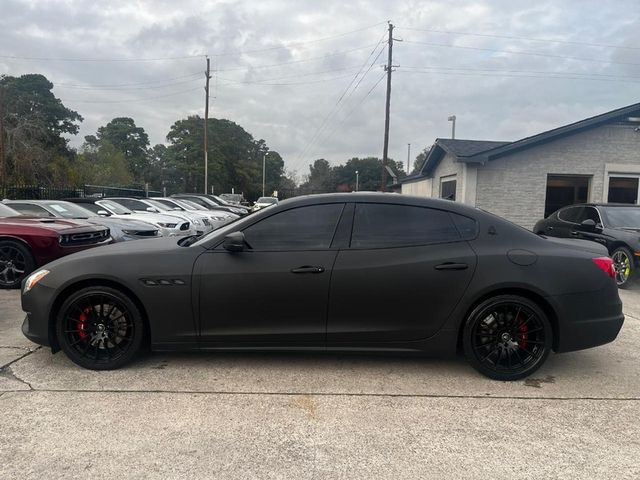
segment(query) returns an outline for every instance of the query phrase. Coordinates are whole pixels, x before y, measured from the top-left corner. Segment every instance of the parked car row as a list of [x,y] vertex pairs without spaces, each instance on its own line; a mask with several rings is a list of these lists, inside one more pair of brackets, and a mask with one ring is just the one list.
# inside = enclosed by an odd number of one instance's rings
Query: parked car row
[[184,194],[171,197],[135,198],[124,197],[102,198],[71,198],[63,200],[3,200],[0,211],[0,288],[15,288],[36,268],[70,253],[110,243],[164,237],[176,237],[197,236],[208,233],[249,213],[248,209],[228,204],[215,196],[198,194]]

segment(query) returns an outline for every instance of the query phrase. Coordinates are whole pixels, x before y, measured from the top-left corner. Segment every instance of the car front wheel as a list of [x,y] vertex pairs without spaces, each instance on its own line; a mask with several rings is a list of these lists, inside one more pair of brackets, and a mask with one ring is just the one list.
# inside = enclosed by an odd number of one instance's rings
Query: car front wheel
[[73,362],[85,368],[96,370],[107,370],[119,368],[130,361],[140,349],[144,332],[141,314],[136,306],[128,296],[113,288],[96,286],[83,289],[71,294],[63,303],[57,315],[56,332],[60,347]]
[[546,360],[552,348],[552,330],[547,316],[535,303],[526,298],[513,295],[501,295],[489,299],[477,306],[469,315],[463,331],[463,344],[465,355],[472,366],[481,373],[493,379],[507,381],[518,380],[535,372]]
[[35,262],[31,253],[27,247],[15,241],[7,240],[2,240],[0,243],[0,288],[6,289],[19,288],[23,279],[35,269]]

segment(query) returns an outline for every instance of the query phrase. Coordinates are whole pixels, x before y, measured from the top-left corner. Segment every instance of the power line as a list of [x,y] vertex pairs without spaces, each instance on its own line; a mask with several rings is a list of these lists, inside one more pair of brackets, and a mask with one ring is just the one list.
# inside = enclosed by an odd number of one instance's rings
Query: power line
[[445,44],[406,40],[402,40],[408,44],[413,44],[437,47],[452,48],[499,53],[523,55],[536,56],[572,60],[600,63],[611,64],[625,65],[640,66],[640,63],[626,62],[622,62],[610,60],[604,60],[581,57],[577,57],[560,55],[537,52],[518,50],[504,50],[480,47]]
[[583,42],[563,40],[547,39],[519,36],[492,34],[465,32],[421,28],[403,27],[399,27],[405,30],[454,35],[507,39],[531,41],[547,43],[552,43],[572,45],[606,48],[613,48],[635,50],[640,50],[640,47],[609,44]]
[[553,76],[538,74],[514,74],[495,72],[486,72],[484,73],[480,71],[476,72],[446,71],[440,71],[433,69],[435,70],[424,70],[404,71],[403,74],[419,73],[424,74],[454,75],[459,76],[479,76],[486,77],[509,78],[527,78],[550,79],[583,80],[590,81],[611,82],[634,83],[640,83],[640,79],[636,80],[611,79],[601,78],[592,78],[576,76]]
[[70,86],[61,84],[53,83],[54,87],[65,89],[84,90],[109,90],[113,91],[134,90],[143,90],[160,88],[164,88],[172,86],[181,85],[194,82],[200,80],[200,78],[192,78],[192,79],[183,81],[170,83],[160,84],[155,85],[151,84],[142,86],[114,87],[81,86]]
[[250,65],[242,67],[233,68],[227,69],[220,69],[216,71],[220,72],[241,71],[264,68],[271,68],[286,65],[296,64],[301,63],[329,58],[357,51],[368,49],[374,45],[367,45],[351,49],[339,51],[321,56],[311,57],[304,59],[285,62],[278,63],[274,64],[258,65]]
[[94,103],[105,104],[128,103],[142,101],[152,100],[174,96],[194,91],[201,90],[201,87],[197,87],[195,88],[189,89],[162,95],[140,98],[121,100],[110,101],[108,100],[78,100],[66,98],[66,99],[61,98],[60,100],[64,102],[77,103]]
[[314,80],[299,82],[276,83],[260,82],[236,81],[219,77],[219,80],[233,84],[251,85],[268,86],[283,86],[304,85],[321,83],[352,77],[352,74],[343,75]]
[[[320,125],[310,140],[303,149],[299,157],[295,160],[294,165],[296,166],[304,160],[308,151],[324,130],[329,120],[333,115],[338,113],[341,108],[340,105],[348,91],[350,92],[347,98],[349,98],[355,89],[351,90],[351,88],[357,80],[373,56],[384,39],[385,35],[383,35],[374,47],[368,56],[362,64],[359,70],[340,95],[332,108],[323,119]],[[367,71],[367,73],[370,71],[370,67]],[[375,62],[371,62],[373,65]]]
[[130,83],[110,84],[87,84],[59,83],[54,84],[58,86],[81,87],[103,87],[107,88],[112,87],[124,87],[131,86],[144,85],[162,82],[167,81],[179,80],[196,76],[200,77],[201,73],[199,71],[193,73],[169,78],[163,79],[158,79],[149,81],[141,82]]
[[170,57],[140,58],[76,58],[54,57],[19,56],[17,55],[0,55],[0,58],[30,61],[51,61],[74,62],[144,62],[163,61],[180,60],[200,58],[205,58],[206,54],[199,54],[197,55],[189,55]]
[[474,68],[451,66],[432,66],[424,67],[408,66],[402,65],[403,70],[409,69],[410,70],[414,69],[421,70],[429,69],[452,70],[475,71],[509,73],[527,73],[547,75],[563,75],[580,76],[614,78],[629,79],[640,79],[640,75],[621,75],[611,74],[575,72],[571,71],[555,71],[522,70],[502,69]]
[[217,57],[226,56],[233,56],[254,53],[258,53],[281,49],[287,49],[293,47],[304,45],[312,44],[324,41],[342,37],[352,34],[371,29],[386,23],[384,21],[354,30],[337,34],[331,36],[323,37],[308,41],[287,43],[279,46],[267,47],[255,49],[240,50],[229,52],[223,52],[211,55]]

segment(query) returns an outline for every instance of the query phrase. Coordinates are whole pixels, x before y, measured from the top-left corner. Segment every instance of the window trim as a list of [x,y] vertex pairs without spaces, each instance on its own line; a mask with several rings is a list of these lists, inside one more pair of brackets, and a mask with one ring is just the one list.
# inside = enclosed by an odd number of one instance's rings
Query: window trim
[[[449,244],[470,241],[464,239],[456,226],[451,214],[456,212],[440,208],[434,208],[429,206],[410,204],[382,202],[354,202],[355,206],[353,210],[353,215],[351,223],[351,235],[348,244],[348,249],[356,251],[363,250],[381,250],[388,249],[411,248],[435,245]],[[382,246],[356,247],[352,245],[354,229],[355,227],[355,216],[358,205],[386,205],[404,207],[411,207],[439,211],[445,213],[450,220],[451,224],[458,235],[458,239],[454,240],[402,245],[392,246]],[[472,219],[477,225],[477,220],[472,218]],[[479,232],[476,232],[476,236],[473,238],[477,238]]]
[[579,209],[584,208],[584,205],[568,205],[568,206],[561,208],[557,213],[557,218],[562,222],[573,225],[579,225],[579,223],[578,223],[563,219],[560,215],[561,214],[563,210],[567,210],[571,208],[575,208]]

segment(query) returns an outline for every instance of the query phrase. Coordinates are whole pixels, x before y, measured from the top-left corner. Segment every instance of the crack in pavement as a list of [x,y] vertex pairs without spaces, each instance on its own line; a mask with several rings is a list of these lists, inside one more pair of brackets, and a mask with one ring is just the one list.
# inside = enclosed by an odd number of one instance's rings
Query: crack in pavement
[[101,393],[124,394],[144,394],[149,393],[156,394],[211,395],[229,396],[234,395],[261,396],[297,396],[338,397],[366,397],[389,398],[423,398],[444,399],[448,398],[457,399],[481,399],[555,401],[573,401],[577,400],[592,401],[640,401],[640,397],[551,397],[537,396],[533,397],[516,395],[512,396],[498,395],[455,395],[421,394],[367,393],[305,392],[258,392],[236,391],[203,391],[171,390],[129,390],[95,389],[78,390],[70,389],[42,389],[34,388],[28,383],[16,377],[16,379],[28,385],[31,390],[5,390],[4,393],[35,393],[39,392],[52,393]]
[[[13,370],[11,366],[15,363],[21,360],[34,353],[43,347],[39,346],[34,349],[26,352],[26,353],[11,361],[4,365],[0,366],[0,376],[4,376],[6,378],[20,382],[29,387],[29,390],[34,390],[30,383],[17,376]],[[10,391],[16,391],[14,390],[7,390],[2,393]],[[19,391],[24,391],[22,390],[16,390]]]

